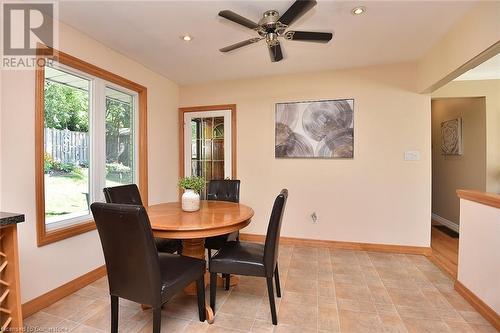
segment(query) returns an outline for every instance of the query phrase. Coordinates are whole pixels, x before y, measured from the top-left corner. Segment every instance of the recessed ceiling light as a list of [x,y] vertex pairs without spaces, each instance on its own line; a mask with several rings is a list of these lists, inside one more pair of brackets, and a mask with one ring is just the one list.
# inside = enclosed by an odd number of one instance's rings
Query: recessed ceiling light
[[179,37],[184,41],[188,42],[193,40],[193,37],[190,35],[188,34],[186,34]]
[[354,15],[360,15],[365,13],[366,12],[366,8],[362,6],[358,6],[360,7],[356,7],[352,9],[351,13]]

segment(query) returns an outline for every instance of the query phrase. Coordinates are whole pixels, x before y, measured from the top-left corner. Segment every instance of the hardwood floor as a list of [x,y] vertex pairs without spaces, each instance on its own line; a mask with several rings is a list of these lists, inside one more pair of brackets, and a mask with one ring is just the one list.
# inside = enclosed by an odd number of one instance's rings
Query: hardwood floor
[[433,221],[433,225],[431,231],[431,240],[432,254],[431,259],[438,265],[447,272],[453,277],[456,278],[457,276],[458,262],[458,245],[459,239],[450,236],[435,227],[436,224]]

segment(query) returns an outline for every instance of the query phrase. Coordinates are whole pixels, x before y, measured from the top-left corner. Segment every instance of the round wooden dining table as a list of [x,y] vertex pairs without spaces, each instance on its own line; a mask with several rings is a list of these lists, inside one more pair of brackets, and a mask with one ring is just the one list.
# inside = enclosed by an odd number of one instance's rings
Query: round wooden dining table
[[[207,201],[203,200],[200,204],[200,210],[193,212],[186,212],[182,210],[180,202],[163,203],[146,207],[150,221],[154,236],[159,238],[178,239],[182,240],[182,255],[203,259],[205,258],[205,251],[204,242],[207,237],[222,235],[237,231],[247,226],[250,222],[254,214],[253,209],[243,204],[221,201]],[[212,324],[214,314],[207,301],[206,303],[207,321]],[[184,290],[188,294],[196,294],[196,285],[193,283]],[[208,284],[209,280],[208,272],[205,276],[205,283]]]

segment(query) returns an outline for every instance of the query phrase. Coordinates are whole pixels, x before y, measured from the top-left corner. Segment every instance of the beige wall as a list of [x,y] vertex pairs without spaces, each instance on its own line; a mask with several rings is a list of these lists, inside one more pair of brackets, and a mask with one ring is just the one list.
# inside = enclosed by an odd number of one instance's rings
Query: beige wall
[[454,26],[449,31],[445,36],[425,53],[418,63],[418,91],[430,92],[447,83],[441,81],[446,77],[454,73],[455,77],[448,78],[449,81],[471,68],[464,68],[461,72],[453,73],[459,68],[489,48],[496,44],[500,43],[500,1],[481,1],[470,11]]
[[500,194],[500,80],[480,80],[476,81],[453,81],[432,93],[432,98],[451,97],[471,97],[484,96],[486,100],[486,145],[487,157],[486,180],[486,191]]
[[[485,99],[481,97],[475,98],[449,98],[432,100],[431,106],[432,112],[432,213],[459,225],[460,211],[460,202],[456,193],[456,189],[472,189],[486,191],[486,114]],[[441,122],[462,117],[463,135],[462,139],[463,145],[463,155],[443,155],[441,151]]]
[[0,211],[4,211],[3,207],[2,206],[2,192],[3,185],[2,174],[3,164],[4,164],[2,156],[2,131],[3,133],[2,126],[2,109],[3,111],[2,103],[3,105],[2,100],[3,100],[1,92],[4,90],[2,90],[3,82],[3,72],[4,71],[0,70]]
[[[245,232],[265,234],[273,198],[285,186],[290,192],[282,233],[286,236],[316,239],[423,246],[429,246],[431,208],[430,197],[431,169],[430,158],[430,97],[415,93],[416,66],[411,63],[367,68],[292,75],[184,86],[180,87],[180,106],[237,103],[238,149],[238,178],[242,180],[241,200],[255,209],[256,216]],[[276,102],[299,101],[355,98],[355,157],[351,160],[274,159],[274,106]],[[403,159],[405,150],[420,150],[421,161],[408,162]],[[320,221],[313,225],[309,216],[315,210]]]
[[498,314],[500,314],[500,249],[499,245],[500,239],[500,209],[464,199],[460,199],[460,235],[458,265],[458,273],[457,280],[459,281]]
[[[238,103],[238,160],[239,176],[243,181],[242,200],[256,209],[256,216],[247,231],[264,234],[274,194],[286,185],[291,192],[283,231],[284,235],[308,238],[428,246],[430,237],[431,188],[430,131],[430,98],[415,92],[424,90],[499,39],[500,33],[496,17],[500,3],[489,3],[480,5],[440,43],[433,47],[419,63],[418,73],[415,65],[397,65],[216,83],[181,88],[181,105]],[[104,263],[96,231],[40,248],[36,247],[34,191],[34,73],[26,72],[2,72],[0,134],[0,154],[2,165],[0,172],[0,209],[26,213],[27,221],[19,226],[21,265],[22,302],[31,299],[95,268]],[[151,203],[177,199],[178,152],[177,125],[178,87],[172,82],[66,26],[60,25],[60,49],[148,87],[149,163],[149,195]],[[355,158],[351,160],[274,160],[274,102],[327,98],[355,98]],[[404,150],[420,150],[422,159],[417,162],[404,162],[403,157]],[[312,225],[308,216],[313,210],[318,213],[320,223]]]
[[[90,232],[40,248],[36,244],[35,211],[34,154],[34,71],[5,71],[2,75],[1,106],[1,180],[1,210],[26,213],[26,222],[19,225],[20,266],[22,295],[23,303],[88,272],[104,263],[100,244],[96,231]],[[174,83],[100,44],[80,33],[64,25],[60,25],[60,49],[68,53],[148,87],[149,194],[150,202],[171,201],[177,198],[176,184],[178,172],[177,118],[178,88]]]

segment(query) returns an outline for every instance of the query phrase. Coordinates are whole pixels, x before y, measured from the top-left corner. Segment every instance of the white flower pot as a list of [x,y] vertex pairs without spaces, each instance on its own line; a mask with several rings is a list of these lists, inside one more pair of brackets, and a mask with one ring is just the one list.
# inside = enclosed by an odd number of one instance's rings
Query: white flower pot
[[182,196],[182,210],[184,211],[191,212],[198,211],[200,208],[200,195],[193,190],[191,189],[186,189]]

